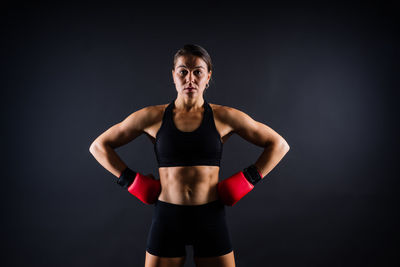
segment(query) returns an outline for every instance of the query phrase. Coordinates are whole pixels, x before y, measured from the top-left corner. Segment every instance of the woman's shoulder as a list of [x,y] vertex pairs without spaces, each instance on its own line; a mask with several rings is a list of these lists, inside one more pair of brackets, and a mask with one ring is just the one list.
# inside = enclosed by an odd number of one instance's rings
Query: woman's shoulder
[[135,116],[139,118],[141,118],[141,120],[146,126],[151,125],[161,120],[163,116],[165,108],[169,104],[158,104],[156,105],[151,105],[143,106],[131,114],[131,116]]
[[209,103],[210,107],[211,107],[213,112],[216,117],[221,118],[228,116],[233,113],[234,113],[236,109],[232,107],[224,105],[212,103]]
[[213,111],[215,110],[216,111],[222,111],[228,109],[229,107],[224,105],[212,103],[209,103],[210,107],[214,110]]
[[234,127],[238,125],[242,124],[247,121],[252,121],[252,119],[248,114],[241,110],[240,109],[224,105],[214,104],[209,103],[212,108],[214,116],[217,120],[223,123],[231,126]]
[[156,113],[162,111],[167,107],[169,103],[165,103],[167,104],[159,104],[143,106],[143,107],[139,109],[145,111],[149,113]]

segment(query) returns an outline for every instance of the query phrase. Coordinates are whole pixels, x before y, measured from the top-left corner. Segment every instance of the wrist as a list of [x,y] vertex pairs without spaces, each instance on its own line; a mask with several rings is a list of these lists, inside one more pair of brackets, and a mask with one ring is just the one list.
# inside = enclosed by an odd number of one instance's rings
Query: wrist
[[254,164],[252,164],[244,169],[243,172],[244,175],[249,182],[254,185],[259,182],[262,178],[261,174],[257,168]]
[[137,173],[129,168],[130,167],[126,167],[122,172],[120,176],[117,180],[117,184],[118,184],[124,188],[126,189],[132,184],[135,179]]

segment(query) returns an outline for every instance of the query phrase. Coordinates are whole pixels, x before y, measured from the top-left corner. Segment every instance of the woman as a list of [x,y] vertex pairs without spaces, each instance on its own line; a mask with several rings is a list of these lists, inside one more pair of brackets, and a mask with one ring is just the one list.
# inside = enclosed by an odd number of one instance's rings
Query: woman
[[[121,122],[115,125],[102,134],[92,143],[90,150],[99,163],[118,178],[118,183],[145,203],[155,205],[152,222],[147,241],[145,267],[160,266],[183,266],[186,258],[185,245],[193,245],[195,266],[235,266],[234,255],[225,215],[225,205],[232,206],[253,188],[255,184],[272,170],[289,150],[287,142],[277,133],[266,125],[256,121],[243,112],[231,107],[208,103],[203,96],[211,78],[212,66],[211,58],[205,49],[197,45],[187,44],[175,54],[172,73],[178,97],[167,104],[145,107],[133,113]],[[264,147],[264,151],[255,163],[234,175],[219,182],[218,177],[223,144],[234,133],[257,146]],[[142,133],[146,134],[153,143],[158,163],[160,180],[154,179],[153,175],[143,175],[132,170],[119,158],[114,149],[130,142]]]

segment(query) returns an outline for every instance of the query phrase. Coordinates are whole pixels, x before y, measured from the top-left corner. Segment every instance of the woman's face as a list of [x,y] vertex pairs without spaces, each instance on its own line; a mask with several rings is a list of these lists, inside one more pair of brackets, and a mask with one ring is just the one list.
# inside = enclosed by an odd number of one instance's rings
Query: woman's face
[[176,63],[175,68],[172,72],[173,78],[178,94],[181,94],[185,97],[197,97],[202,94],[205,89],[206,85],[209,81],[211,77],[211,71],[207,73],[207,65],[204,60],[196,56],[188,55],[186,56],[181,56],[177,59]]

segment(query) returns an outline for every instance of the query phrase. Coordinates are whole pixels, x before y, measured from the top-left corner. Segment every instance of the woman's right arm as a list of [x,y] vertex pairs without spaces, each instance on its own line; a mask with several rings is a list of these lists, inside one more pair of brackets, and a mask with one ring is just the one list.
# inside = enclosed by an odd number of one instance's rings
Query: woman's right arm
[[121,122],[111,127],[95,139],[90,146],[89,151],[102,166],[117,177],[120,177],[121,173],[127,166],[121,159],[114,150],[114,149],[126,144],[142,134],[145,128],[151,124],[151,118],[150,114],[151,106],[145,107],[131,114]]

